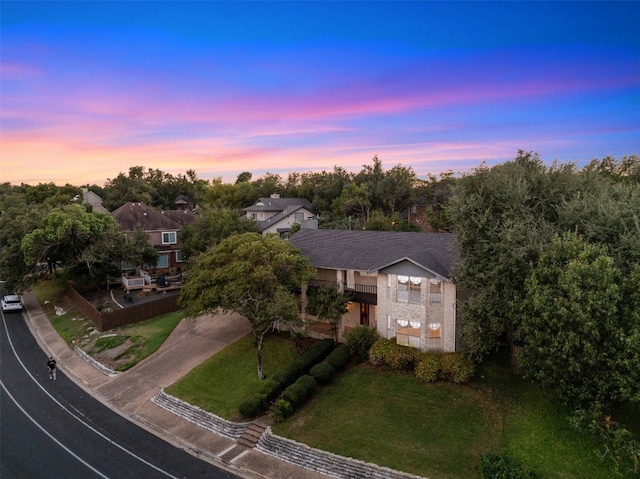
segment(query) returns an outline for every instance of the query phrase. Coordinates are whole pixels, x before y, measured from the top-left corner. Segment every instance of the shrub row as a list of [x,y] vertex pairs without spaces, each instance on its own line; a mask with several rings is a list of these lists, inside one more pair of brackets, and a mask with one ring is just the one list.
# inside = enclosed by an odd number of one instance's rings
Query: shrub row
[[350,359],[350,348],[345,343],[338,346],[329,353],[325,360],[315,365],[310,369],[309,374],[299,377],[297,381],[285,389],[275,404],[272,416],[276,421],[281,422],[294,412],[293,411],[302,405],[310,398],[317,388],[319,384],[327,384],[335,375],[337,371],[343,369],[348,363]]
[[426,382],[433,382],[439,379],[446,380],[458,384],[466,383],[472,378],[475,370],[474,364],[462,356],[460,352],[445,353],[433,351],[427,352],[422,352],[414,348],[397,344],[394,337],[390,339],[380,339],[373,344],[370,351],[370,362],[375,366],[401,372],[413,372],[419,380]]
[[331,339],[324,339],[317,342],[300,356],[277,371],[272,378],[264,380],[256,393],[244,399],[239,406],[239,411],[242,416],[249,418],[255,417],[263,413],[278,396],[284,388],[295,383],[298,378],[305,374],[315,365],[324,359],[331,353],[334,348],[335,342]]

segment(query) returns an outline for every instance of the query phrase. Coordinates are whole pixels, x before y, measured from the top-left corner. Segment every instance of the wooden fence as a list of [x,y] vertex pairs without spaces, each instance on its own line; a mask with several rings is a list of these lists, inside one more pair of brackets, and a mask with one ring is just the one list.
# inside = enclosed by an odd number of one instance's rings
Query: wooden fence
[[76,305],[80,311],[92,321],[97,329],[101,332],[142,321],[179,310],[180,308],[177,302],[179,295],[171,295],[151,301],[109,312],[100,312],[88,301],[79,293],[72,282],[67,282],[66,294]]

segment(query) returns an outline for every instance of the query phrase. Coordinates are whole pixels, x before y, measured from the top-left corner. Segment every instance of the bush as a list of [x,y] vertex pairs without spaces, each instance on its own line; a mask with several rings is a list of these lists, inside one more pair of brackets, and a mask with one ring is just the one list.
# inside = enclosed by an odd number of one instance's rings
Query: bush
[[293,410],[292,404],[283,399],[279,399],[276,403],[274,407],[274,411],[271,416],[277,422],[282,422],[288,417],[292,414]]
[[247,418],[253,418],[259,416],[263,411],[261,399],[257,396],[252,396],[247,398],[242,401],[239,407],[239,411],[241,415]]
[[363,325],[360,325],[349,331],[345,339],[345,343],[350,349],[356,357],[359,362],[367,361],[369,358],[369,353],[372,346],[379,338],[378,334],[376,330]]
[[492,453],[488,453],[481,456],[480,462],[482,479],[536,479],[537,475],[533,471],[526,467],[517,460],[508,456]]
[[325,361],[332,365],[336,371],[344,368],[348,364],[350,357],[350,348],[345,344],[343,344],[334,349],[327,357]]
[[406,372],[414,370],[417,357],[420,353],[419,351],[412,347],[394,344],[389,353],[386,360],[389,367],[395,371]]
[[422,355],[421,355],[417,362],[415,370],[415,374],[418,379],[423,382],[435,382],[438,378],[440,374],[442,365],[442,353],[436,352],[428,352]]
[[294,383],[285,389],[282,394],[282,399],[288,401],[294,409],[298,407],[303,404],[306,400],[309,394],[306,387],[303,385],[298,383]]
[[395,338],[391,338],[389,339],[380,339],[375,342],[372,346],[369,353],[369,360],[372,365],[379,367],[388,367],[388,357],[392,349],[395,345]]
[[285,366],[281,368],[273,375],[272,379],[280,383],[283,387],[291,384],[302,374],[298,372],[299,365],[293,361]]
[[314,393],[317,388],[318,384],[316,380],[310,375],[303,375],[293,384],[299,384],[306,388],[308,395],[308,397]]
[[303,374],[314,365],[319,362],[323,360],[326,355],[321,351],[317,349],[311,348],[301,355],[299,359],[303,365]]
[[464,358],[461,353],[457,352],[443,354],[442,359],[441,377],[456,384],[460,384],[468,382],[473,377],[475,370],[475,366],[473,362]]
[[282,388],[283,387],[281,383],[273,379],[266,379],[262,382],[258,392],[260,394],[265,394],[269,402],[274,400],[278,395]]
[[336,372],[335,368],[327,362],[322,362],[312,367],[310,371],[310,375],[316,380],[318,384],[325,384],[331,381],[334,376]]
[[335,346],[334,339],[326,338],[319,341],[312,346],[312,349],[319,351],[322,355],[323,360],[332,350]]

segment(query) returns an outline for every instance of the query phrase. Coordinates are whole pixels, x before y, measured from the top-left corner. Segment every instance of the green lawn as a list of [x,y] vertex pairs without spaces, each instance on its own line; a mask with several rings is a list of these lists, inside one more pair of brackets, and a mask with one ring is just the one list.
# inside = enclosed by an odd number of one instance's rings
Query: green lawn
[[[257,374],[257,350],[253,340],[253,335],[249,335],[226,348],[197,367],[186,376],[166,389],[168,393],[227,419],[236,419],[238,415],[238,407],[244,398],[251,395],[259,388],[260,384]],[[268,377],[297,356],[295,345],[290,339],[277,336],[270,336],[263,343],[263,373]]]
[[[607,463],[601,462],[597,454],[598,444],[590,437],[569,428],[567,413],[553,404],[547,394],[523,378],[510,374],[507,361],[495,357],[483,363],[472,383],[460,387],[446,383],[422,384],[412,376],[377,370],[365,364],[353,366],[318,391],[308,403],[283,423],[274,425],[275,433],[321,449],[434,479],[467,479],[480,477],[479,460],[483,453],[492,451],[510,454],[529,466],[543,478],[599,479],[614,476]],[[255,363],[255,347],[248,336],[215,355],[166,391],[171,394],[228,419],[235,419],[240,401],[259,386]],[[265,373],[271,374],[296,354],[292,341],[281,337],[271,337],[265,345]]]

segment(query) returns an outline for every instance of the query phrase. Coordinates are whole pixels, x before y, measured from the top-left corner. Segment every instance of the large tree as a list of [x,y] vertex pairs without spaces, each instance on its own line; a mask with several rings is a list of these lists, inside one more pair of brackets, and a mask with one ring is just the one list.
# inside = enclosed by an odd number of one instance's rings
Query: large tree
[[204,313],[219,310],[236,312],[248,319],[251,324],[257,348],[257,372],[260,379],[264,378],[262,363],[262,343],[268,332],[281,327],[294,328],[301,324],[299,300],[294,292],[314,277],[315,271],[306,258],[291,244],[273,235],[263,236],[256,233],[245,233],[227,238],[218,245],[199,255],[189,274],[189,280],[181,291],[180,300],[187,316],[194,317]]
[[639,299],[640,279],[637,267],[632,275],[624,277],[612,258],[606,255],[604,247],[591,245],[575,234],[570,233],[557,238],[543,253],[527,279],[525,287],[526,295],[522,310],[523,317],[521,330],[527,350],[523,360],[525,368],[538,382],[550,388],[567,404],[575,409],[588,410],[592,413],[610,413],[614,405],[628,401],[640,402],[640,337]]

